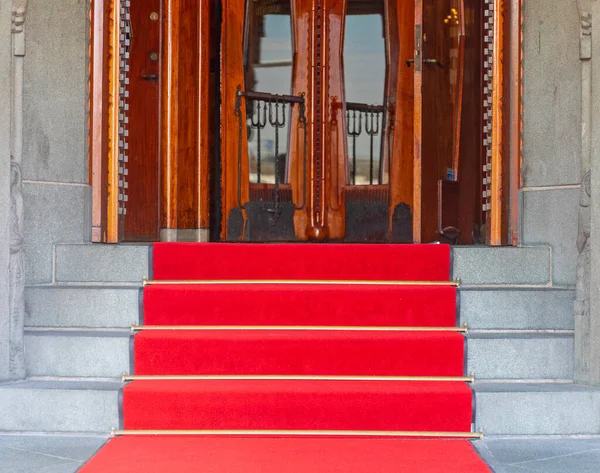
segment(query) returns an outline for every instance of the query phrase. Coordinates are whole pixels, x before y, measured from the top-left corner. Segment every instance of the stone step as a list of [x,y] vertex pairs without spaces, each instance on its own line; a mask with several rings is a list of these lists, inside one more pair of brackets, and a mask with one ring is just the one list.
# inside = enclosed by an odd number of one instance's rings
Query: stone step
[[104,381],[90,381],[29,380],[22,382],[0,384],[0,412],[11,414],[0,416],[0,431],[27,432],[84,432],[105,434],[119,427],[119,398],[120,382]]
[[[477,382],[473,384],[476,400],[476,414],[475,429],[489,435],[600,435],[600,388],[593,388],[567,383],[531,383]],[[0,416],[0,431],[27,432],[84,432],[105,434],[120,426],[118,413],[120,382],[113,381],[47,380],[34,380],[0,384],[0,412],[11,412],[11,416]]]
[[56,259],[55,282],[118,283],[136,283],[141,285],[142,279],[150,276],[151,245],[127,244],[114,245],[100,244],[72,244],[68,245],[56,245],[55,250]]
[[[27,368],[28,376],[47,377],[103,377],[114,378],[131,371],[130,354],[130,332],[124,331],[37,330],[27,330],[25,340]],[[495,333],[491,334],[469,333],[467,373],[475,373],[477,379],[535,379],[556,380],[573,379],[573,336],[569,334],[527,334]]]
[[593,388],[574,384],[556,383],[508,383],[478,382],[473,385],[476,396],[476,430],[481,431],[488,435],[600,435],[600,388]]
[[469,332],[468,337],[468,373],[475,373],[476,379],[529,380],[573,380],[573,334],[549,333],[477,333]]
[[551,285],[551,248],[546,246],[528,247],[484,247],[473,246],[469,247],[453,247],[453,279],[460,279],[462,285],[523,285],[546,286]]
[[57,285],[51,286],[38,286],[26,288],[26,327],[67,327],[90,328],[128,328],[133,323],[139,323],[140,288],[109,285],[100,287]]
[[25,337],[25,343],[27,375],[31,377],[79,377],[102,378],[119,378],[121,374],[130,372],[130,333],[126,331],[119,332],[105,331],[63,331],[47,330],[35,331],[27,330]]
[[467,323],[470,329],[556,330],[572,330],[574,326],[574,318],[573,311],[575,295],[575,291],[571,290],[548,288],[472,288],[461,288],[460,295],[460,310],[461,324]]

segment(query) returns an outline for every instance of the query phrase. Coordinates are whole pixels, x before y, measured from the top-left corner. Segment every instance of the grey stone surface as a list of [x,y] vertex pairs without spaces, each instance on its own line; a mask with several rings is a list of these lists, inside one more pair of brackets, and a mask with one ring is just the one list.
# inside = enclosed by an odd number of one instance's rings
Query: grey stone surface
[[0,431],[31,432],[90,432],[106,434],[118,426],[118,391],[122,384],[109,382],[51,381],[30,381],[0,384],[0,412],[10,412],[10,415],[0,415]]
[[468,373],[474,372],[477,379],[552,379],[573,380],[573,336],[556,334],[475,334],[469,333],[468,338]]
[[460,291],[460,304],[461,324],[467,323],[470,329],[522,329],[529,330],[552,329],[574,329],[573,314],[574,291],[559,289],[531,289],[464,289]]
[[79,0],[37,0],[30,2],[28,17],[28,50],[25,62],[24,172],[25,179],[47,181],[87,183],[86,131],[87,123],[87,106],[88,2]]
[[474,442],[474,446],[495,473],[524,473],[528,472],[565,473],[597,473],[600,462],[600,439],[572,439],[566,438],[560,439],[520,438],[516,439],[504,438],[487,438],[483,440]]
[[26,332],[25,343],[28,376],[49,377],[80,377],[119,378],[122,373],[128,373],[130,368],[129,347],[129,333],[101,332],[68,332],[37,331]]
[[553,275],[553,284],[563,286],[574,286],[576,281],[576,269],[578,253],[576,244],[577,238],[580,189],[576,188],[538,191],[528,191],[523,193],[523,216],[524,222],[522,236],[524,244],[529,245],[549,244],[552,248]]
[[56,250],[56,282],[129,282],[141,284],[144,277],[149,277],[149,245],[57,245]]
[[571,0],[525,0],[524,5],[524,82],[523,179],[526,187],[573,184],[580,183],[581,119],[581,63],[579,57],[579,35],[580,25],[577,3]]
[[90,188],[86,186],[79,186],[27,183],[24,187],[25,208],[27,209],[25,221],[25,247],[27,283],[32,284],[52,282],[53,252],[53,246],[57,243],[83,243],[89,241],[91,222],[88,217],[88,202],[91,197]]
[[10,18],[11,0],[0,0],[0,380],[7,379],[9,368],[9,281],[8,277],[9,257],[10,175],[11,96],[11,46],[10,33],[11,23]]
[[28,453],[53,457],[58,457],[68,461],[76,462],[81,464],[85,462],[103,446],[109,438],[107,436],[95,435],[83,436],[61,435],[12,435],[0,435],[0,448],[5,448],[18,450],[24,453]]
[[126,287],[110,286],[97,288],[62,286],[39,286],[26,288],[26,325],[30,327],[75,327],[98,328],[126,328],[139,321],[139,303],[140,289]]
[[555,383],[537,383],[533,384],[517,383],[501,383],[480,382],[473,384],[476,395],[476,430],[482,430],[487,435],[600,435],[600,389],[571,384]]
[[463,285],[500,285],[513,284],[536,285],[546,285],[550,283],[550,248],[545,246],[519,248],[515,247],[457,247],[453,249],[453,279],[459,279]]

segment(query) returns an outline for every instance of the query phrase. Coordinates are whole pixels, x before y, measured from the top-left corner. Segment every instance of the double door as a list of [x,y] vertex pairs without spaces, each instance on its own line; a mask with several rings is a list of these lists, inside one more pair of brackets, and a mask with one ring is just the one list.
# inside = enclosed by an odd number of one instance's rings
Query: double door
[[448,237],[458,228],[458,181],[462,137],[465,21],[464,0],[223,0],[221,51],[221,165],[222,239],[232,241],[320,241],[393,242],[432,241]]

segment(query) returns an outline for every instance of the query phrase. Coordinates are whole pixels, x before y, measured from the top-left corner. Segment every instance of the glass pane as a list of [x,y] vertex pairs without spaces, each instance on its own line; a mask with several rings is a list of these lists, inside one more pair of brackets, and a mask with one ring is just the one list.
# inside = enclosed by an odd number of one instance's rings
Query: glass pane
[[[292,87],[292,58],[293,44],[291,22],[291,0],[249,0],[245,40],[245,90],[273,94],[290,94]],[[288,148],[290,109],[289,105],[277,105],[264,101],[247,99],[248,133],[250,172],[250,182],[275,184],[275,155],[280,156],[278,161],[280,184],[285,182]]]
[[384,3],[379,0],[349,0],[346,20],[344,46],[344,59],[345,91],[348,133],[348,147],[350,178],[350,184],[359,185],[380,184],[389,182],[389,176],[379,176],[383,157],[382,142],[385,126],[384,100],[386,73],[386,52],[384,34]]

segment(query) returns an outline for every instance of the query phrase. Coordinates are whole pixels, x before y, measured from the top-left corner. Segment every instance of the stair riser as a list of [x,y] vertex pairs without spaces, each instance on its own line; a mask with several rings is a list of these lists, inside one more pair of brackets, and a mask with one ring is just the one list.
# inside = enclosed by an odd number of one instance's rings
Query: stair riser
[[472,290],[462,289],[460,293],[460,313],[461,325],[466,323],[470,329],[552,330],[573,329],[574,325],[573,306],[575,295],[574,291],[566,290],[531,289],[494,289]]
[[11,414],[0,416],[0,431],[61,432],[95,432],[105,434],[119,426],[118,411],[118,390],[59,389],[1,389],[0,394],[0,412]]
[[154,332],[147,331],[136,335],[134,343],[135,361],[135,375],[213,374],[247,374],[379,376],[464,376],[464,337],[458,333],[375,332],[280,332],[258,331],[232,333],[219,331],[200,334],[192,332],[177,333],[160,331]]
[[595,435],[600,434],[600,390],[583,390],[578,392],[494,392],[476,393],[476,428],[483,431],[488,435]]
[[286,286],[268,285],[264,286],[151,286],[144,289],[144,323],[148,325],[285,325],[416,326],[455,326],[457,321],[456,302],[456,289],[452,287],[425,287],[365,286],[349,288],[345,286],[314,286],[298,285]]
[[470,389],[463,383],[447,384],[431,383],[418,385],[396,382],[294,381],[267,382],[255,381],[135,381],[125,388],[123,400],[124,424],[126,429],[134,430],[139,429],[264,430],[353,430],[440,431],[466,432],[470,430],[472,417],[472,398]]
[[525,336],[519,337],[498,335],[492,338],[482,338],[468,337],[468,373],[475,373],[477,379],[507,379],[514,380],[539,379],[556,380],[573,379],[573,336]]
[[25,341],[27,372],[28,376],[39,377],[45,376],[56,377],[82,377],[119,378],[121,374],[130,372],[130,340],[128,335],[115,336],[111,335],[78,335],[72,334],[62,335],[55,333],[41,335],[35,334],[26,334]]
[[136,288],[119,288],[111,286],[91,288],[81,287],[53,287],[31,287],[26,290],[26,325],[30,327],[85,328],[126,328],[139,321],[140,289]]
[[463,285],[534,285],[545,286],[551,283],[551,255],[549,247],[531,247],[527,248],[513,247],[458,247],[453,249],[453,279],[459,279]]
[[[113,378],[118,377],[124,372],[131,374],[130,363],[130,340],[128,335],[101,334],[96,336],[93,331],[84,335],[76,333],[64,334],[57,332],[27,333],[26,340],[28,376],[63,376],[106,377]],[[477,379],[571,379],[573,371],[572,361],[573,345],[572,337],[559,336],[553,337],[513,337],[507,336],[503,338],[472,338],[467,341],[468,363],[466,374],[475,373]],[[156,372],[161,363],[161,356],[169,356],[168,352],[147,361],[155,365],[140,366],[140,370],[137,374]],[[242,362],[257,367],[269,362],[271,355],[265,350],[265,356],[257,355],[256,364],[251,363],[252,358],[247,358]],[[387,369],[401,362],[402,349],[400,347],[389,365],[384,357],[379,358]],[[426,358],[415,359],[413,367],[426,362]],[[363,359],[364,366],[376,366]],[[199,357],[189,357],[188,362],[192,363]],[[412,375],[411,371],[396,374],[399,375]],[[301,358],[292,361],[301,366]],[[430,375],[442,376],[441,372],[435,374],[431,371]],[[307,353],[299,353],[298,357],[305,357]],[[331,359],[332,367],[337,360]],[[217,348],[212,355],[217,356]],[[351,373],[357,376],[364,373]],[[334,352],[328,352],[332,357]]]

